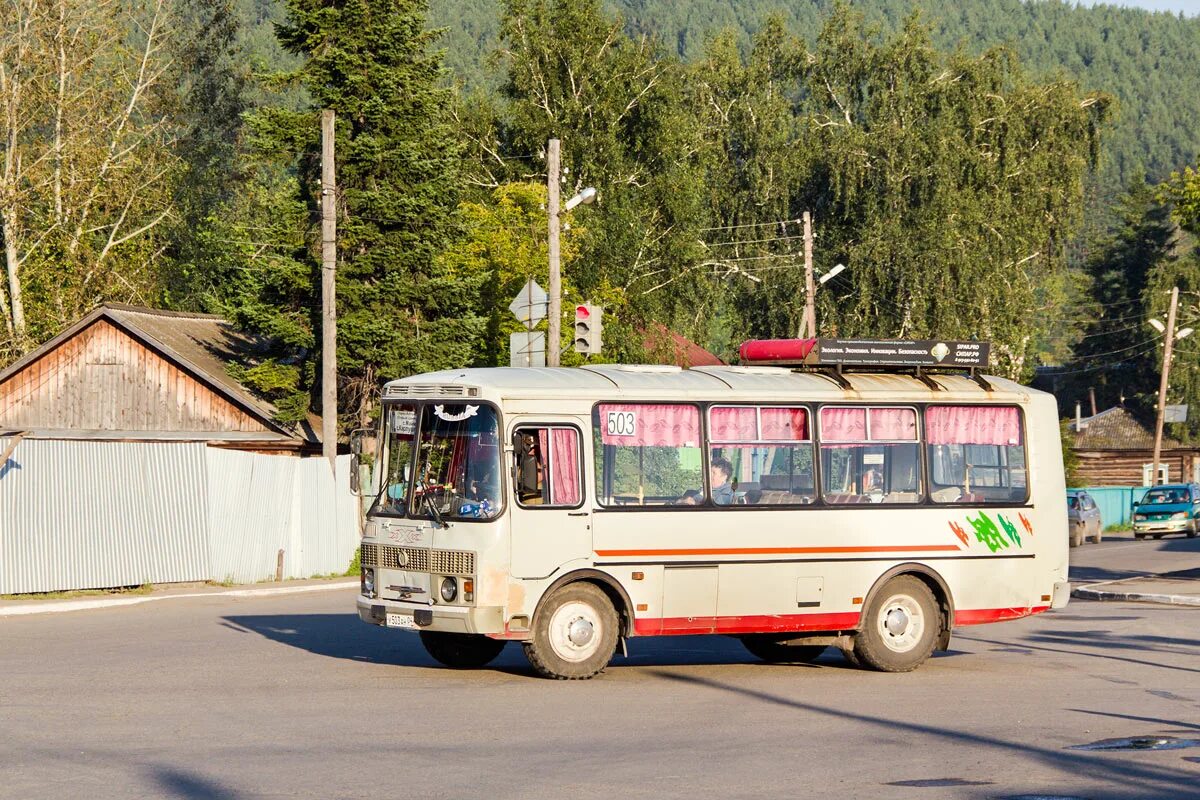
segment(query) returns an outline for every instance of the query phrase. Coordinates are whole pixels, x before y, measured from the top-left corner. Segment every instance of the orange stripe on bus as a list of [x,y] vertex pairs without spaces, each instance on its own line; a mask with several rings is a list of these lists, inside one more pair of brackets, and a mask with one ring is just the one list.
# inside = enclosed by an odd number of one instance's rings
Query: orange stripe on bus
[[641,549],[619,550],[595,550],[598,556],[689,556],[711,555],[716,556],[739,555],[810,554],[945,551],[958,551],[962,549],[957,545],[936,544],[932,545],[858,546],[824,547],[773,547],[749,548],[685,549]]

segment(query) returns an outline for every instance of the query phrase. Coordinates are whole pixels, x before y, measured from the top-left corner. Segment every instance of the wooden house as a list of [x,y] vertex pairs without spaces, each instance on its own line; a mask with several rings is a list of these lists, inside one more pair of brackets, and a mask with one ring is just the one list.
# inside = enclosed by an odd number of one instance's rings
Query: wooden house
[[0,372],[0,432],[19,432],[31,438],[113,440],[202,441],[214,446],[253,451],[307,454],[319,452],[320,446],[313,420],[294,426],[276,421],[276,409],[230,376],[227,364],[261,355],[264,343],[235,329],[229,322],[217,316],[163,311],[108,303]]
[[[1073,437],[1072,446],[1079,458],[1079,485],[1091,487],[1116,486],[1151,486],[1154,439],[1153,421],[1142,421],[1126,408],[1119,406],[1070,423],[1069,430]],[[1200,447],[1185,445],[1164,433],[1159,460],[1160,482],[1200,482]]]

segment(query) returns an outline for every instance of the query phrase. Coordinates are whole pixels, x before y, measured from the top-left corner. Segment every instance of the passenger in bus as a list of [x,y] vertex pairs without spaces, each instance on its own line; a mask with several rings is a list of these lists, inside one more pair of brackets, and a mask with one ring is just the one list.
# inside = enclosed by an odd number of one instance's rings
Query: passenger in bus
[[731,505],[734,501],[734,491],[730,483],[733,470],[730,461],[721,456],[715,456],[710,463],[710,481],[712,488],[712,494],[713,502],[718,505]]

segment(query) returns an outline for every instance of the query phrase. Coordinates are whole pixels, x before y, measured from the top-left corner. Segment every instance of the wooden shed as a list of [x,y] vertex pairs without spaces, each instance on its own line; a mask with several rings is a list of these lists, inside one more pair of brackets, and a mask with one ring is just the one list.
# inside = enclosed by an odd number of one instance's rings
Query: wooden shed
[[[1079,457],[1079,485],[1092,487],[1115,486],[1151,486],[1154,438],[1153,421],[1140,420],[1125,407],[1119,406],[1070,423],[1069,429],[1074,438],[1072,447]],[[1160,482],[1200,482],[1200,448],[1185,445],[1164,433],[1159,462]]]
[[315,453],[321,448],[312,420],[293,426],[276,421],[276,408],[233,379],[226,366],[232,361],[251,361],[264,350],[264,342],[239,331],[219,316],[164,311],[107,303],[0,373],[0,431],[22,432],[35,438],[122,440],[203,441],[215,446],[264,452]]

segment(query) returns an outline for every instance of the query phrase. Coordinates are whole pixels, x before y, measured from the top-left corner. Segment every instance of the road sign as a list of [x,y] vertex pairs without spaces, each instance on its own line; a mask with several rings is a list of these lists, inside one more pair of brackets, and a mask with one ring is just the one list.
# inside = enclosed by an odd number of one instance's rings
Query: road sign
[[1179,405],[1165,405],[1163,420],[1168,423],[1181,423],[1187,421],[1188,407],[1187,403]]
[[535,280],[530,278],[509,306],[510,310],[519,321],[529,326],[535,325],[546,317],[548,309],[548,296],[545,290],[537,284]]
[[546,363],[545,354],[546,340],[544,332],[536,331],[522,331],[510,334],[510,367],[544,367]]

